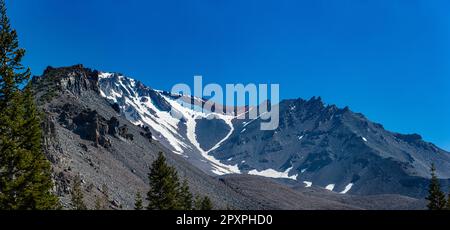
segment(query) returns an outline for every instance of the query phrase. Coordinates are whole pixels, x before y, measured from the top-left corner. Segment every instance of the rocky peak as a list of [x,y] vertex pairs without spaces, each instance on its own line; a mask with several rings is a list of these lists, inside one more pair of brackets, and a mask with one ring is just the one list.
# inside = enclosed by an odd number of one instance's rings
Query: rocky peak
[[53,92],[60,91],[64,91],[66,90],[76,95],[80,95],[84,92],[88,90],[92,90],[98,93],[99,92],[98,83],[98,71],[86,68],[82,65],[73,65],[75,66],[56,68],[50,66],[46,68],[42,76],[36,76],[32,78],[32,83],[37,90],[46,92],[45,96],[49,97],[48,93]]

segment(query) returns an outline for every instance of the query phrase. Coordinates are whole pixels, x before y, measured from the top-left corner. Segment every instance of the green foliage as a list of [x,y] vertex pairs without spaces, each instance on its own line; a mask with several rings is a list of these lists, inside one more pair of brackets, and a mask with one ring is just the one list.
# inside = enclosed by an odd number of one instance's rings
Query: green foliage
[[143,202],[142,198],[141,193],[137,193],[136,196],[135,201],[135,205],[134,209],[137,210],[143,210]]
[[194,204],[194,209],[197,210],[211,210],[213,209],[213,205],[209,197],[205,196],[206,197],[196,196],[196,198]]
[[192,210],[193,200],[193,196],[191,192],[190,191],[187,180],[184,180],[183,184],[181,185],[179,199],[180,199],[181,207],[184,210]]
[[53,186],[51,178],[51,167],[42,151],[40,117],[35,106],[30,84],[22,91],[20,87],[26,84],[30,76],[30,70],[22,65],[21,61],[25,53],[24,49],[19,48],[17,33],[11,27],[8,19],[4,0],[0,0],[0,41],[1,45],[0,54],[0,209],[13,210],[30,210],[53,209],[58,208],[58,198],[51,193]]
[[176,170],[166,164],[166,160],[163,154],[159,153],[157,160],[153,162],[150,168],[149,178],[150,184],[150,190],[147,194],[147,199],[149,202],[147,209],[152,210],[180,210],[182,207],[179,200],[179,192],[180,184]]
[[[185,179],[183,183],[180,182],[175,168],[171,167],[166,163],[166,159],[162,153],[159,153],[158,158],[151,164],[149,176],[150,189],[147,195],[147,199],[149,202],[147,209],[152,210],[193,210],[193,196]],[[209,198],[204,198],[200,203],[199,207],[203,207],[207,208],[208,206],[212,207],[212,204]]]
[[440,184],[438,179],[436,175],[436,169],[434,164],[432,164],[431,167],[431,179],[429,187],[429,194],[426,198],[429,202],[427,206],[429,210],[442,210],[446,208],[447,203],[445,195],[441,190]]
[[84,202],[84,196],[82,190],[82,182],[80,176],[76,176],[73,181],[73,184],[71,194],[71,201],[73,209],[74,210],[87,210],[87,207]]

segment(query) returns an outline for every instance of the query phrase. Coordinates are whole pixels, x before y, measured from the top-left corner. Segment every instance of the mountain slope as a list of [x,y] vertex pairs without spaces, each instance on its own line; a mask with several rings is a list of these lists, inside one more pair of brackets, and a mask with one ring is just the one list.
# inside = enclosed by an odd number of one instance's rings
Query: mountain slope
[[150,141],[148,136],[144,135],[147,131],[141,127],[135,126],[114,110],[110,103],[99,95],[97,72],[86,69],[81,66],[75,66],[69,68],[47,69],[42,76],[33,78],[32,84],[35,92],[39,107],[45,113],[44,132],[45,141],[44,145],[46,154],[52,163],[56,185],[56,192],[61,198],[64,208],[70,208],[70,192],[71,182],[75,175],[80,175],[82,179],[86,202],[90,208],[94,207],[95,199],[102,196],[104,184],[108,189],[108,194],[110,198],[110,207],[114,209],[133,209],[136,192],[140,192],[144,195],[148,190],[148,167],[160,151],[165,152],[169,163],[178,169],[180,177],[188,179],[192,192],[197,194],[210,196],[217,208],[233,207],[237,209],[260,209],[264,207],[247,198],[241,196],[226,186],[217,179],[209,176],[186,161],[182,156],[176,155],[156,141]]
[[[340,109],[333,105],[325,106],[320,98],[313,98],[307,101],[301,99],[295,100],[284,100],[278,105],[280,110],[280,127],[273,131],[260,131],[260,119],[250,120],[235,119],[249,110],[242,110],[236,115],[207,111],[200,112],[194,103],[198,98],[183,97],[148,88],[138,81],[117,74],[101,73],[99,84],[101,94],[111,102],[118,103],[123,114],[134,124],[149,126],[155,134],[155,138],[168,148],[186,157],[190,162],[209,174],[221,175],[231,173],[238,173],[258,175],[268,177],[293,179],[298,184],[312,184],[335,191],[361,195],[394,193],[417,197],[425,197],[429,174],[429,167],[432,162],[436,163],[438,177],[450,178],[450,154],[430,143],[425,142],[418,134],[406,135],[386,131],[381,124],[371,122],[361,114],[355,113],[346,108]],[[213,115],[219,118],[212,120],[204,119]],[[445,186],[449,180],[443,180]],[[215,132],[211,133],[212,127]]]
[[[80,66],[62,68],[48,68],[41,77],[34,77],[33,82],[39,106],[46,115],[46,152],[54,166],[58,192],[67,207],[70,178],[81,172],[89,201],[102,194],[101,187],[104,182],[111,191],[114,208],[132,208],[135,191],[147,191],[147,177],[148,166],[160,151],[165,152],[169,160],[188,181],[195,193],[209,195],[219,207],[231,206],[238,209],[277,209],[314,208],[329,209],[335,206],[347,209],[394,207],[388,200],[402,200],[408,203],[416,203],[416,199],[393,195],[377,196],[370,198],[347,196],[339,193],[358,195],[396,194],[424,198],[428,182],[428,165],[432,162],[437,163],[438,175],[443,178],[449,178],[449,157],[448,153],[423,140],[417,135],[403,135],[387,131],[380,125],[369,121],[363,115],[354,113],[347,108],[340,109],[335,106],[325,106],[318,97],[310,100],[285,100],[280,103],[280,127],[273,131],[263,131],[259,129],[260,120],[238,119],[233,114],[220,112],[222,108],[217,107],[212,111],[202,111],[192,104],[203,101],[198,98],[175,95],[146,87],[140,82],[117,74],[94,71]],[[309,191],[298,190],[307,187],[311,189],[327,188],[333,194],[306,200]],[[300,200],[305,204],[286,202],[277,206],[272,202],[285,196]],[[259,187],[258,182],[265,186],[255,197],[248,194],[255,194],[253,186]],[[264,178],[246,176],[252,174],[277,179],[278,183],[273,183]],[[239,117],[250,108],[237,108]],[[216,178],[215,175],[235,174],[231,177]],[[367,205],[372,198],[377,204]],[[348,200],[364,200],[354,204]],[[442,180],[444,189],[449,180]],[[210,115],[218,119],[209,120]],[[246,178],[252,178],[249,185]]]

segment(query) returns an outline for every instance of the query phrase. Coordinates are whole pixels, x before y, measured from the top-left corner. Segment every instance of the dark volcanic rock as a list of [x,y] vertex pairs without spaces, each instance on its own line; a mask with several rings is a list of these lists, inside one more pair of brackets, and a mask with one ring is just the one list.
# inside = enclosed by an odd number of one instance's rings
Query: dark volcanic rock
[[116,137],[119,133],[119,128],[120,124],[119,120],[115,117],[111,117],[109,121],[108,122],[108,134]]
[[97,111],[93,110],[85,110],[73,118],[73,122],[75,126],[74,132],[80,135],[81,138],[84,139],[89,140],[94,142],[97,147],[99,145],[107,148],[111,147],[111,142],[107,136],[109,128],[106,119],[99,115]]
[[121,112],[120,107],[118,103],[114,103],[113,105],[112,103],[112,108],[118,113],[120,113]]
[[133,134],[128,133],[128,127],[126,124],[120,127],[119,128],[119,135],[126,139],[131,140],[131,142],[134,138]]

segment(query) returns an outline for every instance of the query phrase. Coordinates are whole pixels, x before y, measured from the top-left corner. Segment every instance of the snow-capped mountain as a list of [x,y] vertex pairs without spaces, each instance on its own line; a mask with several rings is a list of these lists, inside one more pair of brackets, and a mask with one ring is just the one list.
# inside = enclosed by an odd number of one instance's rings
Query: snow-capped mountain
[[[361,114],[354,113],[347,108],[340,109],[333,105],[325,106],[319,97],[306,101],[301,99],[283,101],[278,105],[280,110],[280,127],[272,131],[259,130],[261,119],[237,119],[235,115],[222,113],[220,108],[214,112],[200,110],[194,102],[203,101],[198,98],[176,95],[146,87],[140,82],[118,74],[108,73],[99,73],[99,84],[100,94],[112,103],[117,103],[122,114],[135,125],[148,126],[152,131],[154,138],[201,169],[212,175],[235,174],[249,174],[282,179],[308,187],[317,186],[339,193],[371,194],[398,192],[413,196],[422,196],[429,172],[429,166],[433,161],[436,165],[440,176],[446,178],[450,177],[450,158],[449,154],[435,146],[422,140],[419,135],[404,135],[387,131],[379,124],[371,122]],[[240,111],[237,116],[245,115],[248,108]],[[206,119],[213,115],[216,119]]]
[[[202,109],[196,109],[193,100],[202,100],[197,98],[171,94],[163,91],[155,90],[145,86],[140,82],[130,78],[113,73],[99,73],[99,83],[100,95],[106,98],[112,103],[117,103],[121,111],[126,118],[135,125],[149,127],[152,131],[154,139],[162,143],[175,153],[183,156],[200,168],[214,174],[219,175],[234,173],[241,173],[236,165],[225,164],[216,159],[209,153],[217,149],[221,144],[227,140],[234,131],[234,127],[232,121],[235,117],[229,114],[207,111],[202,111]],[[213,134],[207,134],[203,136],[198,135],[204,132],[198,130],[206,124],[215,126]],[[214,115],[215,119],[209,119],[207,118]],[[205,127],[209,132],[211,127]]]

